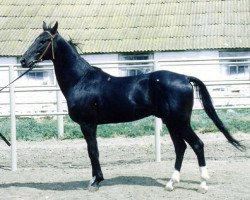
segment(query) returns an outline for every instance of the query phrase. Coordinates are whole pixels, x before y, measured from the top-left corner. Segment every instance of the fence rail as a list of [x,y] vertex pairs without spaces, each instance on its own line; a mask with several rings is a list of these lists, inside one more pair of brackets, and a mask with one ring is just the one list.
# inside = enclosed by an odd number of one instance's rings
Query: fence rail
[[[11,121],[11,139],[12,147],[11,145],[12,159],[12,170],[16,170],[17,168],[16,136],[16,117],[33,116],[57,116],[58,137],[62,139],[64,130],[63,127],[63,115],[67,115],[67,111],[64,109],[66,102],[61,93],[57,84],[46,86],[37,85],[27,86],[16,86],[14,83],[0,93],[9,93],[9,102],[2,102],[1,105],[8,106],[9,104],[9,114],[4,114],[0,113],[0,117],[10,117]],[[148,68],[152,71],[163,69],[167,69],[168,66],[190,66],[201,65],[199,66],[211,65],[240,64],[249,65],[250,62],[240,61],[238,60],[250,60],[250,57],[238,57],[234,58],[230,57],[231,58],[213,59],[183,59],[175,60],[177,59],[165,60],[150,60],[128,61],[106,62],[90,63],[93,65],[101,66],[102,70],[115,69],[131,69],[141,67]],[[241,108],[250,108],[250,75],[247,80],[222,80],[204,81],[208,87],[212,87],[216,86],[220,87],[225,86],[239,86],[243,85],[248,87],[247,94],[243,96],[238,95],[218,96],[213,96],[212,99],[244,99],[245,105],[224,105],[216,106],[216,109]],[[56,92],[56,100],[39,102],[20,102],[16,101],[15,94],[22,93],[28,93],[30,92],[34,93],[39,92]],[[55,105],[56,108],[52,111],[45,112],[17,113],[16,106],[26,104],[30,105],[49,104]],[[156,161],[161,161],[160,146],[160,135],[162,123],[159,119],[155,118],[155,149]],[[0,65],[0,70],[1,72],[5,71],[9,73],[9,83],[16,78],[15,71],[24,71],[25,69],[20,68],[19,64],[15,65],[11,64],[6,64],[4,65]],[[40,64],[33,70],[53,70],[53,65],[49,63],[47,64]],[[225,60],[236,60],[240,62],[228,62]],[[194,109],[199,109],[202,107],[194,107]]]

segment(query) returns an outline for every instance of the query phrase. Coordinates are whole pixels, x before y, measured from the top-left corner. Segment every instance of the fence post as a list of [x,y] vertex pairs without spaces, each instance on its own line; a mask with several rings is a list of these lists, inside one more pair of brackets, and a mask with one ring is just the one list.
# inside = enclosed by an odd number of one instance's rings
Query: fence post
[[57,105],[57,113],[59,113],[59,115],[57,115],[57,124],[58,138],[63,138],[64,136],[64,128],[63,115],[61,115],[62,111],[63,111],[62,104],[62,95],[60,90],[59,89],[58,82],[57,84],[57,88],[58,90],[56,91]]
[[[160,140],[162,128],[162,122],[160,118],[155,117],[155,152],[156,162],[161,162],[161,142]],[[154,61],[154,70],[155,72],[158,68],[158,61]]]
[[161,139],[160,141],[162,126],[162,122],[160,118],[155,117],[155,150],[156,162],[161,162]]
[[[12,171],[16,171],[17,169],[17,155],[16,138],[16,124],[15,107],[15,86],[13,82],[9,87],[10,108],[10,112],[11,128],[11,157],[12,163],[11,167]],[[9,67],[9,81],[10,83],[13,79],[14,81],[14,67],[15,66],[11,65]]]

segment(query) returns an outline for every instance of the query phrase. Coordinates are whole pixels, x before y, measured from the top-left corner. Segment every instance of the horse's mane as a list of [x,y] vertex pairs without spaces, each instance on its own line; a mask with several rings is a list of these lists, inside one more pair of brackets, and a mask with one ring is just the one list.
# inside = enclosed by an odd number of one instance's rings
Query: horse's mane
[[[78,48],[82,54],[84,54],[80,47],[79,46],[80,43],[75,42],[71,37],[67,42],[69,43],[69,44],[77,53],[78,54],[80,55],[77,50]],[[87,62],[87,65],[91,65],[81,56],[80,56],[82,61],[86,64]],[[93,66],[91,67],[96,68],[100,70],[99,68]]]
[[80,44],[76,42],[71,38],[68,40],[68,44],[69,43],[71,47],[73,47],[74,50],[77,51],[77,48],[80,49],[78,45]]

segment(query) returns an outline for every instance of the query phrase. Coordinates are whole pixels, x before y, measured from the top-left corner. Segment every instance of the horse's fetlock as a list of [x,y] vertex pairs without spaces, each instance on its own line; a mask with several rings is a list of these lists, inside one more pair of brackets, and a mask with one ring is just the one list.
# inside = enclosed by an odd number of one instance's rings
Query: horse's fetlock
[[180,172],[177,170],[176,169],[172,175],[171,179],[173,182],[174,183],[179,183],[180,181]]
[[202,166],[204,167],[200,167],[200,169],[201,179],[205,181],[209,180],[210,177],[209,176],[208,171],[206,166]]

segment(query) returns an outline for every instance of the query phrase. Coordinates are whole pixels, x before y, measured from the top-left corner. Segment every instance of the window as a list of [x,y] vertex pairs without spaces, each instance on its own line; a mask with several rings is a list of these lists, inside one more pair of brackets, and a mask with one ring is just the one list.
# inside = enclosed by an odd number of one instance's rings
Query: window
[[247,74],[248,70],[248,66],[236,65],[229,65],[228,70],[229,70],[228,73],[230,75],[242,75]]
[[[54,85],[54,77],[53,70],[46,70],[32,69],[34,70],[30,71],[26,74],[24,76],[22,80],[22,83],[19,84],[23,85],[29,85],[31,84],[36,86],[43,85]],[[27,69],[23,69],[25,70],[18,70],[18,76],[19,76],[24,73]]]
[[[31,84],[36,86],[43,85],[54,85],[55,83],[54,72],[53,68],[51,69],[43,69],[43,66],[39,65],[41,66],[37,66],[32,70],[27,73],[27,75],[26,73],[22,79],[21,85],[31,85]],[[28,68],[19,68],[18,72],[18,76],[19,76],[24,73],[27,69]],[[43,61],[43,63],[51,64],[50,63],[52,62],[48,61]],[[20,61],[20,57],[18,57],[17,59],[19,63]]]
[[120,64],[120,75],[123,76],[133,76],[148,73],[151,71],[152,71],[153,64],[149,62],[146,61],[149,60],[153,59],[153,55],[152,54],[142,53],[137,54],[133,53],[131,54],[123,54],[119,55],[119,60],[122,61],[144,61],[146,62],[142,62],[128,63]]
[[49,72],[35,71],[31,71],[33,72],[28,72],[27,76],[29,80],[30,79],[34,79],[41,80],[45,77],[49,75],[47,75],[48,73]]
[[47,71],[43,70],[39,71],[40,70],[36,70],[28,72],[25,76],[27,81],[29,82],[27,83],[31,83],[37,85],[52,85],[54,84],[54,80],[53,71],[51,70],[45,70]]
[[[250,62],[250,59],[249,60],[248,57],[250,58],[250,53],[250,52],[246,51],[247,52],[220,52],[219,56],[223,58],[227,57],[229,59],[225,60],[221,60],[220,62],[222,63],[221,66],[225,73],[226,77],[226,79],[245,79],[249,78],[249,68],[250,68],[248,63]],[[232,59],[229,58],[232,57]],[[240,59],[237,59],[238,58]]]

